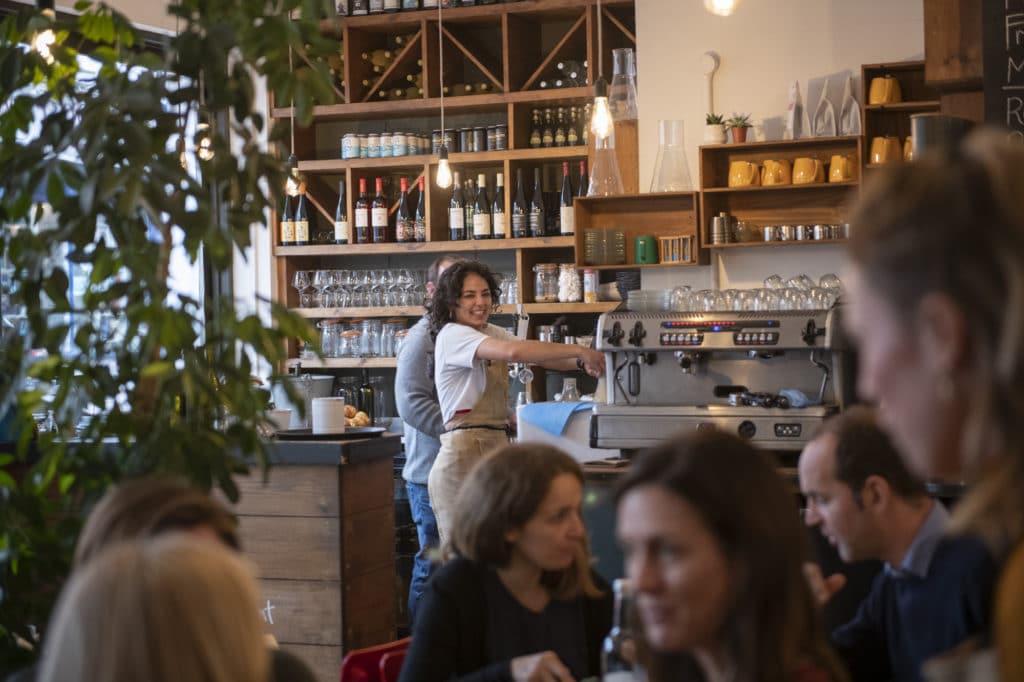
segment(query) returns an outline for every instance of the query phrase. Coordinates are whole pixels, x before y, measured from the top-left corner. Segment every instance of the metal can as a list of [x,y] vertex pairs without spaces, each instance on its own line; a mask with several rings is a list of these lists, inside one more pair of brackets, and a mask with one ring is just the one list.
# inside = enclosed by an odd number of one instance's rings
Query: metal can
[[795,240],[802,241],[810,239],[813,237],[810,227],[806,225],[797,225],[795,228]]
[[772,225],[765,225],[762,227],[763,233],[763,241],[767,242],[772,241],[778,240],[776,226]]
[[454,152],[465,151],[460,147],[458,146],[459,138],[456,129],[445,129],[443,137],[443,143],[446,145],[449,152]]
[[368,146],[368,136],[365,134],[358,135],[359,147],[359,158],[368,158],[369,151]]
[[389,157],[393,156],[392,152],[393,148],[392,143],[392,133],[388,132],[380,133],[379,139],[380,149],[380,158]]
[[487,128],[482,126],[472,128],[472,152],[480,152],[487,151]]
[[495,126],[487,126],[486,131],[486,147],[488,151],[494,151],[496,142],[496,131]]
[[341,148],[341,159],[352,159],[359,158],[360,150],[360,143],[358,135],[354,133],[347,133],[342,137]]
[[506,124],[497,124],[494,126],[495,132],[495,142],[494,149],[498,151],[507,150],[508,146],[507,140],[508,136],[508,128]]
[[439,154],[442,142],[442,137],[440,128],[432,131],[431,136],[431,145],[432,153],[435,155]]
[[409,154],[408,137],[404,132],[394,132],[391,139],[392,149],[392,157],[404,156]]
[[375,133],[366,134],[366,142],[367,158],[380,158],[381,154],[380,135]]
[[830,239],[830,230],[828,225],[822,224],[817,224],[813,226],[813,238],[816,240],[826,240]]
[[596,303],[598,294],[599,282],[598,271],[589,268],[584,270],[583,275],[583,301],[586,303]]
[[464,152],[473,151],[473,128],[461,128],[459,131],[459,150]]

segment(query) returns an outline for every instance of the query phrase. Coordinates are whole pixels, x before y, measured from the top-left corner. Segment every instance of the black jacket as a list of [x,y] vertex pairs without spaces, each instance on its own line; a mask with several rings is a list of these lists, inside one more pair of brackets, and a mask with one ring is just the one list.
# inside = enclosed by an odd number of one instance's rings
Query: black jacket
[[[432,575],[419,607],[411,644],[404,662],[399,682],[441,682],[454,679],[464,682],[511,681],[510,660],[488,661],[486,657],[487,621],[484,578],[490,568],[465,559],[454,559]],[[612,594],[606,582],[594,573],[595,582],[603,594],[597,599],[584,598],[584,619],[590,674],[599,676],[601,642],[612,626]]]

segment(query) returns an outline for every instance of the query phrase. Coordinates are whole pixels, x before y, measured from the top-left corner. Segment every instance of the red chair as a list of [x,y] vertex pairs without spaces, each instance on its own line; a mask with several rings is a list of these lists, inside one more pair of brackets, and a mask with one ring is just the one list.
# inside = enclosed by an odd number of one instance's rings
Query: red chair
[[381,659],[386,654],[400,652],[404,654],[412,638],[406,638],[384,644],[351,651],[345,655],[341,665],[340,682],[379,682],[381,678]]
[[397,682],[399,678],[403,662],[406,656],[407,650],[402,650],[393,652],[386,653],[381,657],[379,666],[380,672],[380,682]]

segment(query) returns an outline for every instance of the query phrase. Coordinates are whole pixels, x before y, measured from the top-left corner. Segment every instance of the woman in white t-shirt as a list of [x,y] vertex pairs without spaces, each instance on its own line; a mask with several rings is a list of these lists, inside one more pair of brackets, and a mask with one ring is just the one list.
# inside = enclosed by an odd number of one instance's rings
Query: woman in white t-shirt
[[496,279],[487,266],[477,261],[462,261],[451,266],[444,272],[428,305],[428,317],[435,340],[435,383],[446,431],[441,437],[441,447],[428,479],[428,489],[442,544],[448,535],[451,507],[462,483],[472,467],[481,457],[508,442],[508,362],[531,363],[559,371],[583,370],[596,378],[604,373],[604,354],[578,345],[522,340],[487,322],[500,294]]

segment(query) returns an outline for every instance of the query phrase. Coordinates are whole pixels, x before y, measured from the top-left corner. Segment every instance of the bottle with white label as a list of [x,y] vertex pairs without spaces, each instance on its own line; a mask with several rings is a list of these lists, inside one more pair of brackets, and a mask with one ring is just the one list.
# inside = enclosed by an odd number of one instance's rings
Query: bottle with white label
[[457,241],[466,239],[464,202],[462,193],[459,172],[453,173],[454,180],[452,197],[450,201],[449,214],[449,218],[450,240]]
[[575,216],[573,206],[573,195],[569,173],[569,162],[563,162],[563,179],[560,197],[560,234],[563,236],[569,236],[574,234],[575,230]]
[[334,223],[334,243],[340,245],[344,245],[349,243],[349,228],[345,190],[346,183],[344,179],[339,181],[338,191],[339,197],[336,209]]
[[384,243],[388,241],[388,210],[387,201],[383,191],[383,178],[377,177],[375,180],[375,187],[376,191],[370,211],[372,237],[374,243]]
[[504,194],[504,175],[500,172],[496,174],[496,189],[492,204],[492,231],[494,239],[503,239],[507,237],[508,226],[504,203],[505,199]]
[[370,215],[369,200],[367,194],[367,183],[366,178],[359,178],[359,194],[354,208],[355,216],[354,222],[356,231],[355,238],[355,242],[359,244],[368,243],[372,243],[372,237],[369,226],[370,222]]
[[478,240],[483,239],[490,239],[492,235],[491,230],[491,205],[488,199],[486,191],[486,178],[484,174],[478,174],[478,187],[476,197],[473,208],[473,237]]
[[308,202],[305,183],[300,184],[298,199],[296,206],[295,217],[295,245],[300,246],[304,246],[309,245],[310,239]]

